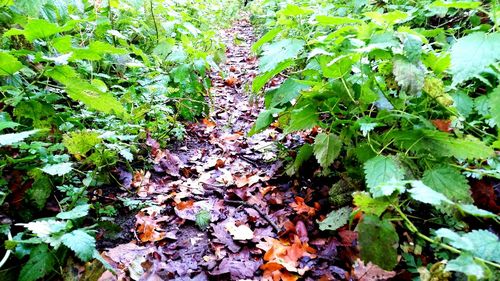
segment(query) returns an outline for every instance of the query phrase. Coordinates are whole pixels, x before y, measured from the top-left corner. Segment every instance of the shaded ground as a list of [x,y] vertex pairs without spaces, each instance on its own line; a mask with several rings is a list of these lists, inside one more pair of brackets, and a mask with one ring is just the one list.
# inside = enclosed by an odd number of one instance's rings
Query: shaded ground
[[[246,136],[262,106],[262,101],[253,101],[247,90],[256,73],[257,63],[255,56],[250,53],[250,47],[255,38],[249,20],[245,18],[236,22],[232,28],[221,33],[227,46],[227,62],[219,70],[212,73],[213,86],[211,93],[213,108],[210,117],[187,126],[186,142],[175,144],[171,151],[160,149],[156,140],[148,139],[147,145],[151,146],[154,169],[150,171],[140,171],[131,176],[124,175],[122,180],[138,191],[136,197],[127,199],[130,204],[146,204],[134,217],[122,222],[124,230],[117,241],[132,240],[104,250],[103,255],[116,269],[118,278],[106,271],[100,280],[241,280],[295,280],[301,278],[308,280],[334,280],[351,278],[350,265],[357,255],[355,245],[356,233],[343,228],[337,237],[319,231],[316,223],[328,210],[327,197],[328,187],[309,182],[294,180],[282,176],[284,169],[278,158],[279,151],[276,140],[291,145],[294,139],[285,139],[277,130],[271,129],[250,138]],[[362,276],[368,270],[361,264],[352,273]],[[279,84],[279,78],[270,84]],[[112,245],[101,243],[104,248]]]

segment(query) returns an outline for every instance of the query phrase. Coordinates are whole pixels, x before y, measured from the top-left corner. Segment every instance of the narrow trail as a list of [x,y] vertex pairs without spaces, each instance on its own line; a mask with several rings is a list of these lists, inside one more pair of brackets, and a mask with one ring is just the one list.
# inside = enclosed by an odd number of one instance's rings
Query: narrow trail
[[[102,255],[117,271],[117,277],[106,271],[100,280],[165,280],[260,280],[274,277],[292,280],[317,265],[309,280],[315,280],[324,275],[332,276],[332,270],[344,274],[343,270],[330,268],[334,246],[329,239],[319,241],[319,251],[308,246],[308,228],[313,229],[307,219],[300,219],[296,214],[311,214],[317,210],[296,199],[297,192],[292,190],[293,183],[279,175],[283,173],[282,163],[277,160],[279,151],[275,142],[281,135],[273,128],[250,138],[246,136],[262,107],[263,100],[253,103],[247,90],[257,73],[257,60],[249,50],[255,38],[249,19],[245,17],[234,23],[233,27],[220,33],[227,48],[227,60],[220,71],[213,71],[211,97],[213,106],[210,116],[197,123],[188,124],[186,142],[177,143],[171,150],[162,150],[154,139],[148,139],[147,145],[151,146],[154,169],[148,172],[138,172],[133,177],[132,186],[137,188],[137,200],[151,203],[135,215],[135,223],[130,230],[133,241],[108,248]],[[296,256],[291,258],[285,266],[271,262],[274,258],[279,258],[279,250],[286,254],[293,248]],[[276,252],[273,257],[269,252]]]

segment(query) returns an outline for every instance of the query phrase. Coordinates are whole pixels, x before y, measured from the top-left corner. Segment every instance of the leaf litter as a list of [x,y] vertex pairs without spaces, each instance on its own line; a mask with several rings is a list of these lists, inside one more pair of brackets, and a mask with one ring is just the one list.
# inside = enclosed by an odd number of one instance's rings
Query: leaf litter
[[[124,227],[123,232],[129,232],[132,241],[103,249],[101,254],[114,268],[116,275],[107,270],[99,280],[310,280],[367,279],[367,275],[389,277],[395,276],[371,264],[367,267],[361,263],[351,269],[351,265],[358,259],[357,234],[346,226],[339,225],[338,236],[333,236],[331,232],[319,231],[317,223],[324,219],[329,210],[324,191],[315,191],[314,183],[306,180],[293,180],[285,176],[285,168],[278,159],[279,150],[276,143],[279,139],[293,146],[294,138],[282,135],[279,129],[271,128],[250,137],[246,136],[263,106],[263,99],[248,95],[247,90],[257,73],[258,62],[249,49],[255,39],[249,19],[245,17],[220,34],[227,45],[225,64],[220,71],[213,70],[210,97],[213,108],[210,115],[196,123],[187,124],[187,137],[184,142],[176,144],[168,150],[160,148],[159,142],[148,136],[146,144],[150,149],[151,171],[139,170],[131,174],[120,170],[120,177],[127,192],[116,197],[149,202],[135,214],[135,224],[129,229]],[[268,83],[269,88],[278,85],[284,80],[279,76]],[[307,140],[308,135],[299,137]]]

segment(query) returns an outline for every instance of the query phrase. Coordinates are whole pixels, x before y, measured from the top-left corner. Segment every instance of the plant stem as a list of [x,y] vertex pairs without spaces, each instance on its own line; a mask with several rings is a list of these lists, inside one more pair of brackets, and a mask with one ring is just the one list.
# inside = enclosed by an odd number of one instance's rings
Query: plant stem
[[[418,231],[417,227],[416,227],[402,211],[399,207],[399,206],[392,204],[394,208],[405,222],[408,229],[419,237],[428,242],[450,251],[457,254],[461,254],[463,252],[462,251],[458,249],[444,243],[442,243],[431,238]],[[489,265],[500,269],[500,264],[499,264],[477,257],[474,256],[473,258],[478,261]]]
[[151,14],[153,21],[156,34],[156,44],[160,43],[159,42],[159,34],[157,25],[154,13],[153,6],[153,2],[152,0],[148,1],[150,2],[150,8]]

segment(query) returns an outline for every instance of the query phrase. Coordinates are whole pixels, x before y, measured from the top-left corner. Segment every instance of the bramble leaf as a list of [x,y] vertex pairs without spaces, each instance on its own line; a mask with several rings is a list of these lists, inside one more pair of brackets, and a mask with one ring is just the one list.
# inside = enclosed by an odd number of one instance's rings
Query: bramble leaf
[[372,215],[366,215],[358,225],[360,251],[362,260],[366,262],[372,262],[377,265],[386,270],[391,270],[397,265],[397,250],[399,239],[397,232],[391,222],[387,220],[381,220],[377,217]]

